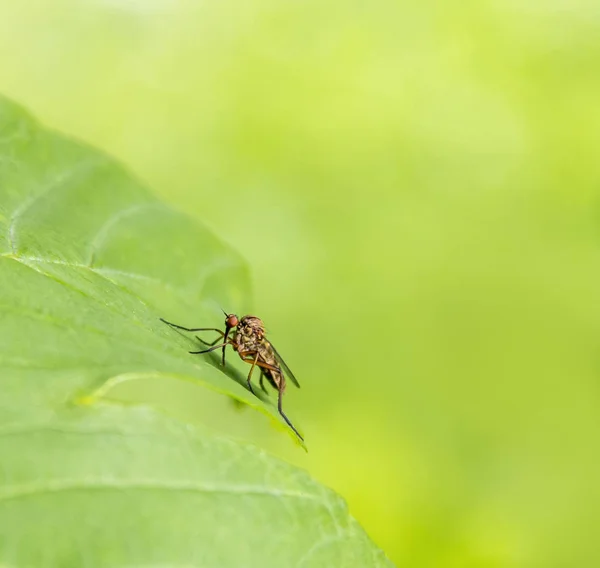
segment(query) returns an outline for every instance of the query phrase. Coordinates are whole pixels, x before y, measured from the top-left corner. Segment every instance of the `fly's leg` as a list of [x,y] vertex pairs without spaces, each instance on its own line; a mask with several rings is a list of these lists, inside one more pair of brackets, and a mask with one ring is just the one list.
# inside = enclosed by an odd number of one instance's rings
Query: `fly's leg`
[[282,406],[283,384],[280,384],[278,391],[278,410],[280,414],[288,425],[294,432],[303,443],[304,439],[300,434],[293,425],[282,410]]
[[189,328],[178,325],[167,321],[160,317],[160,321],[174,328],[179,329],[190,332],[203,331],[215,331],[219,333],[220,333],[222,337],[224,334],[222,331],[216,328]]
[[[229,338],[229,334],[233,327],[226,323],[226,328],[223,334],[223,340],[225,344],[231,344],[235,351],[237,348],[236,343],[234,339]],[[222,366],[225,367],[226,351],[226,346],[223,346],[222,351]]]
[[222,366],[225,366],[225,348],[228,343],[229,345],[229,339],[228,341],[224,332],[220,331],[219,332],[220,335],[212,342],[207,342],[203,340],[198,336],[196,334],[195,338],[205,345],[209,346],[213,346],[219,341],[223,339],[227,340],[225,341],[223,348],[222,361]]
[[[254,367],[257,366],[261,367],[261,368],[279,372],[283,376],[282,370],[275,366],[258,360],[258,352],[247,351],[239,353],[239,354],[243,361],[252,364],[252,368],[248,378],[248,383],[252,392],[253,392],[250,384],[250,376]],[[278,389],[278,411],[286,423],[298,437],[304,443],[304,439],[289,420],[283,411],[282,406],[282,398],[285,387],[285,382],[282,380],[277,387]]]
[[261,372],[260,381],[259,383],[261,388],[265,393],[266,394],[268,394],[268,392],[265,386],[264,385],[265,374],[263,370],[261,368]]
[[276,366],[270,364],[263,361],[258,360],[254,363],[254,357],[256,352],[252,351],[247,351],[243,352],[238,352],[243,361],[250,364],[255,364],[256,366],[283,374],[280,368]]
[[196,334],[195,338],[199,341],[205,345],[209,346],[213,346],[220,340],[224,337],[224,333],[221,331],[219,331],[220,335],[213,341],[211,342],[207,342],[202,339],[198,336]]
[[[247,382],[250,392],[255,395],[251,382],[251,377],[254,369],[257,363],[259,355],[259,351],[256,351],[247,379]],[[251,361],[247,360],[245,361],[249,362]]]
[[[189,328],[175,324],[164,319],[160,318],[161,321],[170,326],[174,328],[189,332],[204,331],[216,331],[219,335],[215,340],[211,342],[207,342],[203,340],[198,336],[194,336],[203,344],[213,347],[220,339],[226,338],[225,333],[219,329],[215,328]],[[223,366],[225,363],[225,346],[230,342],[226,340],[220,347],[223,347]],[[214,349],[208,349],[210,350],[198,351],[190,351],[191,354],[200,354],[209,352]]]
[[199,351],[191,351],[188,353],[193,354],[202,354],[211,352],[217,349],[223,348],[230,344],[229,340],[227,342],[214,346],[213,346],[208,349],[203,350]]
[[[255,365],[263,369],[267,369],[281,373],[279,368],[259,360],[259,351],[246,351],[239,354],[243,361],[248,363],[252,365],[248,377],[248,385],[251,392],[255,394],[251,385],[250,381]],[[264,372],[261,372],[260,385],[263,391],[268,394],[268,392],[264,386],[263,380],[264,378]]]

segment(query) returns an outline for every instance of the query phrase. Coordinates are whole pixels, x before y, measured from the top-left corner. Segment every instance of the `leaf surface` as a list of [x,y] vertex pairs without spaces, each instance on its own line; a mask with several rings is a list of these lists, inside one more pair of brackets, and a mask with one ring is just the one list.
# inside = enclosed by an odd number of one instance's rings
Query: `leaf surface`
[[110,390],[120,382],[149,378],[190,381],[226,394],[261,411],[285,428],[272,404],[251,395],[236,371],[223,372],[216,357],[193,357],[187,353],[195,341],[161,324],[159,316],[189,325],[220,325],[220,305],[235,310],[247,303],[248,273],[242,259],[197,222],[161,203],[116,162],[94,150],[45,129],[15,105],[0,98],[0,388],[0,564],[10,566],[207,566],[223,568],[247,566],[390,566],[347,510],[343,500],[301,471],[253,447],[180,422],[147,406],[110,403]]

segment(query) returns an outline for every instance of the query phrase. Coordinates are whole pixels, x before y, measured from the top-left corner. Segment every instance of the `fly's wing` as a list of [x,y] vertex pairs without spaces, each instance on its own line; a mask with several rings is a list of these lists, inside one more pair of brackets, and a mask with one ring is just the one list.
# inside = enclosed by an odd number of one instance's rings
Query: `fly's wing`
[[276,359],[279,364],[285,372],[286,376],[290,378],[295,385],[299,388],[301,388],[295,376],[291,370],[280,355],[274,345],[270,341],[269,343],[273,351]]

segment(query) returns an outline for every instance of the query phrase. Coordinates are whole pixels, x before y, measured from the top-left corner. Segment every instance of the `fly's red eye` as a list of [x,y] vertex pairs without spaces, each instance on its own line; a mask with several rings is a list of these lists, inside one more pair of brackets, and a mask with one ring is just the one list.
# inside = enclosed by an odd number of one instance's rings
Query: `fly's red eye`
[[235,314],[231,314],[227,317],[226,324],[227,326],[231,327],[235,327],[238,325],[239,321],[236,315]]

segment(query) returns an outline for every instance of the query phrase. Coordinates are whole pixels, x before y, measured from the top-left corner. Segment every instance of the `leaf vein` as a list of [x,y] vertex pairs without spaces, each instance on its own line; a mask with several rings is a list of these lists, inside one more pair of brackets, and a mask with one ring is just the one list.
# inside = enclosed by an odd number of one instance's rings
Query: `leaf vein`
[[305,564],[317,551],[325,546],[341,541],[345,540],[349,535],[345,533],[340,534],[330,535],[323,538],[316,542],[313,546],[309,548],[306,552],[298,561],[296,568],[301,568],[301,566]]
[[96,157],[89,159],[80,163],[71,169],[66,170],[52,179],[48,184],[39,191],[24,201],[15,209],[10,218],[7,234],[7,240],[13,254],[17,254],[16,241],[16,230],[18,222],[22,219],[27,210],[43,197],[58,187],[62,183],[69,179],[82,174],[87,173],[90,169],[108,161],[103,157],[99,159]]
[[155,479],[137,479],[129,481],[109,478],[91,478],[86,480],[62,479],[44,481],[6,487],[0,490],[0,503],[12,500],[47,494],[75,491],[98,490],[111,490],[126,491],[130,490],[194,492],[208,494],[226,494],[256,497],[287,498],[315,502],[320,506],[324,506],[317,496],[305,492],[282,489],[277,489],[251,485],[234,485],[203,483],[188,481],[167,481]]
[[90,248],[86,265],[90,268],[92,268],[95,261],[95,256],[98,251],[107,237],[111,229],[124,218],[128,216],[133,215],[145,209],[154,208],[165,208],[162,204],[154,202],[147,202],[145,203],[138,203],[127,208],[120,210],[109,216],[91,240]]

